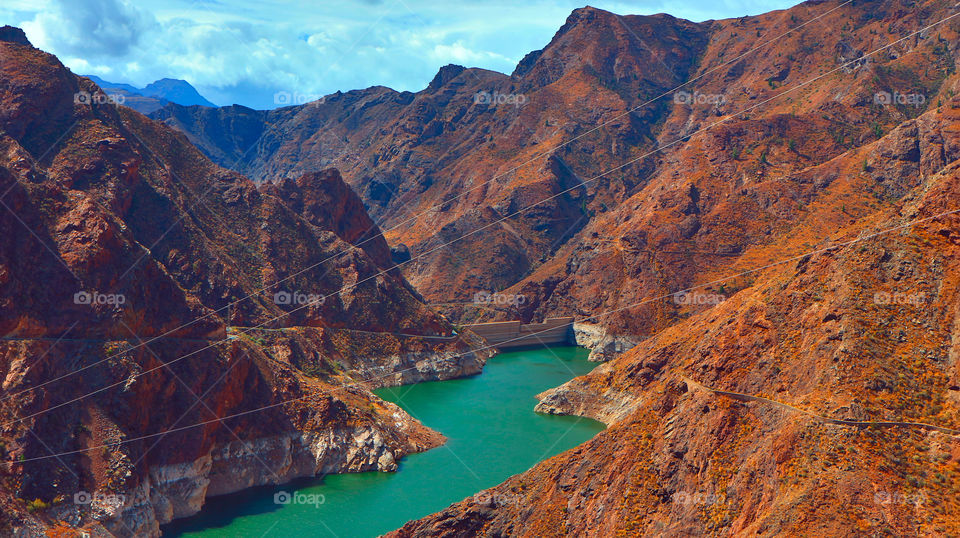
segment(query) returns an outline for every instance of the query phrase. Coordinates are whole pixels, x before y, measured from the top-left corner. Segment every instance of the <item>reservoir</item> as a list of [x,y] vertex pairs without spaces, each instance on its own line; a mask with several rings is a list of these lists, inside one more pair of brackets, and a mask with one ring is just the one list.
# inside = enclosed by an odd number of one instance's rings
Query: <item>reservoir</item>
[[[408,521],[431,514],[528,469],[539,462],[586,441],[604,428],[602,423],[579,417],[556,416],[534,413],[535,395],[590,371],[597,364],[586,361],[587,350],[575,347],[535,348],[504,353],[490,359],[481,374],[467,378],[378,389],[376,395],[395,403],[427,426],[446,435],[449,441],[443,446],[403,458],[396,473],[371,472],[334,475],[278,486],[256,488],[235,494],[211,498],[198,515],[162,526],[163,536],[215,538],[224,537],[302,536],[340,538],[373,537],[398,528]],[[281,491],[302,494],[301,498],[322,499],[322,504],[274,504],[274,494]]]

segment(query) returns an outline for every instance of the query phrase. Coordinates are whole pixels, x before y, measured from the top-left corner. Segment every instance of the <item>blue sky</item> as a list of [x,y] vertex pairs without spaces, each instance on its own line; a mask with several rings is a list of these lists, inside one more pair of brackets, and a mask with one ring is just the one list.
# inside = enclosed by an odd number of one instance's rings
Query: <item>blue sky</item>
[[[585,4],[563,0],[467,0],[463,1],[375,0],[349,0],[306,2],[259,0],[4,0],[0,8],[0,23],[22,27],[33,44],[57,55],[74,72],[141,86],[163,77],[186,79],[218,106],[237,103],[256,108],[274,108],[276,92],[286,92],[300,102],[337,91],[383,85],[400,90],[417,91],[424,88],[441,66],[452,63],[510,73],[526,52],[544,47],[572,10]],[[663,12],[693,20],[728,18],[790,7],[798,0],[594,0],[590,5],[620,14],[649,14]]]

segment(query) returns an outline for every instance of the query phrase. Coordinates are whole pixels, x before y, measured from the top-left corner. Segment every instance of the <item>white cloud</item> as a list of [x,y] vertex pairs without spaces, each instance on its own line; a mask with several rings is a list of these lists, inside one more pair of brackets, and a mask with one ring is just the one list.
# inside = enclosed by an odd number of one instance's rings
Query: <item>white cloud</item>
[[511,67],[517,63],[518,59],[511,59],[496,53],[485,51],[475,51],[466,47],[462,41],[457,41],[451,45],[439,44],[434,46],[432,56],[441,62],[462,64],[467,65],[475,65],[495,63],[503,64],[501,66]]
[[[569,0],[535,0],[525,3],[503,0],[432,3],[425,0],[341,0],[335,3],[313,3],[278,0],[199,1],[195,0],[142,0],[135,6],[125,0],[12,0],[5,0],[0,22],[20,25],[34,44],[59,56],[75,73],[100,75],[111,81],[143,85],[163,77],[186,79],[217,104],[240,103],[260,108],[273,107],[273,94],[280,90],[304,94],[323,94],[378,85],[414,91],[424,88],[443,64],[454,63],[510,72],[523,54],[545,46],[573,8],[583,5]],[[619,13],[652,13],[666,11],[678,16],[700,19],[756,13],[793,4],[792,0],[690,0],[682,4],[666,0],[600,1],[590,4]]]
[[23,25],[29,36],[39,46],[44,46],[64,54],[80,57],[122,57],[128,54],[143,34],[152,30],[156,23],[151,15],[119,0],[61,0],[54,2],[32,20]]

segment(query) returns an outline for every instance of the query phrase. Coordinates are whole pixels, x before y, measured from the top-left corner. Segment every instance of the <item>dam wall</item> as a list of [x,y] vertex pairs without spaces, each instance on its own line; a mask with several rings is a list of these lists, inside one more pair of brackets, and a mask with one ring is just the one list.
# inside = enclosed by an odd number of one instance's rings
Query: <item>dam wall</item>
[[524,324],[519,321],[513,321],[482,323],[464,325],[464,328],[469,330],[484,338],[490,344],[503,350],[526,346],[547,345],[561,345],[573,343],[572,325],[574,321],[574,317],[565,317],[561,318],[550,318],[541,323]]

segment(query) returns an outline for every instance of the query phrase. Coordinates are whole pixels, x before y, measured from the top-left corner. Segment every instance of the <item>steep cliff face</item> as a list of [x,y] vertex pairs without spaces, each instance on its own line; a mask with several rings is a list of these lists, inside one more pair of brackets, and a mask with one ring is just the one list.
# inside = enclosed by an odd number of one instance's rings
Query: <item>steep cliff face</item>
[[[392,245],[405,244],[413,254],[434,253],[403,268],[411,282],[431,301],[462,301],[477,291],[500,289],[517,282],[583,227],[600,207],[612,206],[645,181],[653,162],[643,161],[626,168],[631,173],[622,181],[577,187],[587,178],[602,172],[608,162],[622,162],[654,146],[656,133],[669,107],[664,99],[616,120],[616,125],[594,131],[596,125],[672,88],[693,69],[701,48],[706,44],[708,27],[666,17],[619,17],[590,7],[575,12],[547,48],[526,58],[512,76],[456,66],[445,66],[425,90],[414,94],[378,87],[327,96],[323,101],[261,113],[240,107],[217,109],[171,106],[152,115],[186,132],[195,143],[218,162],[267,182],[335,165],[360,194],[374,219],[389,231],[385,234]],[[580,140],[555,152],[550,159],[532,159],[573,136]],[[529,212],[512,215],[530,204],[554,196]],[[447,242],[479,229],[479,233],[446,246]],[[510,215],[504,225],[494,223]]]
[[[827,192],[836,172],[820,167],[835,157],[875,141],[898,125],[949,99],[956,82],[956,21],[923,30],[953,12],[950,2],[885,0],[871,3],[806,2],[787,10],[736,19],[693,23],[666,16],[620,16],[590,7],[575,10],[547,46],[526,56],[510,76],[454,66],[444,67],[424,91],[404,94],[380,87],[329,96],[324,101],[272,111],[170,107],[155,116],[185,131],[207,153],[259,180],[273,180],[336,165],[359,194],[391,244],[406,247],[414,258],[402,270],[428,300],[438,303],[469,303],[474,293],[501,290],[527,298],[521,309],[445,305],[445,314],[463,320],[520,316],[526,320],[569,314],[588,316],[684,288],[734,264],[751,244],[779,245]],[[616,336],[639,340],[685,316],[682,308],[660,305],[626,309],[623,315],[596,320]],[[885,197],[861,193],[845,205],[846,218],[858,218]]]
[[859,218],[839,218],[836,205],[825,205],[796,226],[791,237],[820,237],[818,253],[791,258],[768,244],[750,247],[743,258],[787,261],[753,272],[750,282],[718,304],[700,308],[589,374],[540,395],[539,411],[590,416],[608,423],[609,428],[587,443],[506,481],[481,499],[511,499],[511,503],[478,503],[474,497],[400,529],[391,536],[558,536],[563,535],[720,536],[899,535],[948,536],[960,533],[958,485],[960,481],[960,385],[957,368],[958,285],[960,281],[960,197],[960,100],[953,99],[914,120],[907,121],[882,138],[820,166],[820,173],[836,173],[827,193],[837,188],[851,206],[859,191],[898,193],[888,204],[875,204]]
[[[874,167],[920,159],[909,148],[891,150],[884,156],[858,150],[921,114],[949,100],[957,88],[956,21],[920,31],[952,14],[947,3],[926,2],[910,7],[897,2],[877,2],[869,4],[806,3],[783,12],[712,23],[710,41],[689,84],[663,123],[659,140],[665,150],[648,182],[616,208],[595,217],[551,259],[505,293],[527,296],[525,316],[536,317],[570,312],[586,318],[598,312],[621,311],[597,320],[614,333],[646,337],[676,322],[704,305],[651,299],[764,263],[767,257],[747,253],[762,245],[761,253],[797,254],[816,245],[830,228],[867,215],[901,197],[921,180],[906,173],[885,179]],[[722,298],[750,283],[750,276],[698,291]],[[786,36],[748,55],[749,50],[789,31]],[[813,217],[826,219],[821,229],[810,228]]]
[[0,492],[2,534],[36,535],[39,529],[84,529],[122,536],[157,535],[158,524],[196,512],[207,496],[324,473],[393,469],[404,454],[439,445],[443,438],[369,392],[370,387],[477,373],[489,354],[474,335],[457,335],[450,324],[428,308],[389,261],[389,249],[360,202],[332,169],[260,188],[245,177],[212,164],[178,132],[112,102],[89,80],[75,77],[52,56],[33,48],[17,31],[0,31],[0,228],[0,423]]
[[[0,301],[16,315],[1,326],[29,341],[10,343],[5,378],[29,387],[109,352],[50,346],[77,318],[58,309],[59,289],[76,290],[75,275],[112,290],[105,264],[149,249],[137,281],[134,317],[103,306],[77,326],[96,338],[117,339],[118,318],[149,335],[176,328],[177,319],[211,312],[210,323],[176,330],[186,340],[267,322],[291,308],[260,294],[223,313],[213,311],[264,283],[291,276],[284,293],[320,293],[326,301],[228,341],[230,351],[206,351],[176,365],[228,413],[318,390],[308,407],[281,406],[266,422],[231,418],[285,476],[325,468],[330,457],[345,469],[389,466],[396,454],[438,442],[428,433],[381,425],[391,410],[341,386],[351,379],[367,378],[367,386],[462,374],[477,369],[485,358],[463,352],[471,342],[426,308],[386,260],[387,251],[326,168],[336,164],[393,243],[404,243],[418,259],[403,270],[431,301],[461,302],[484,290],[525,297],[510,310],[525,319],[576,313],[578,339],[607,361],[592,373],[541,395],[539,411],[593,416],[611,426],[596,439],[495,487],[498,494],[472,498],[400,529],[396,535],[760,535],[957,534],[960,404],[957,364],[957,217],[958,181],[957,20],[950,2],[885,0],[844,4],[818,1],[755,17],[695,24],[666,17],[622,17],[591,8],[576,11],[547,47],[526,57],[511,76],[449,66],[421,93],[375,88],[330,96],[324,102],[267,112],[169,107],[157,116],[182,129],[207,153],[258,178],[261,188],[204,161],[171,131],[126,111],[79,108],[109,157],[91,159],[70,141],[50,160],[43,142],[78,116],[58,101],[60,69],[46,57],[34,59],[41,81],[9,69],[0,122],[6,117],[8,205],[39,237],[7,236]],[[113,442],[118,425],[139,424],[128,437],[175,421],[192,401],[169,396],[177,381],[163,370],[137,375],[160,363],[140,347],[77,387],[18,395],[12,415],[33,426],[6,425],[15,453],[43,453],[32,433],[62,452],[90,438]],[[162,457],[143,447],[151,466],[122,491],[157,491],[154,520],[191,511],[204,487],[220,492],[269,479],[238,454],[230,434],[213,424],[178,436]],[[6,490],[24,497],[80,478],[28,461],[13,468]],[[30,416],[106,383],[124,384],[96,407],[71,404],[60,422]],[[80,460],[98,485],[126,476],[127,462],[115,450],[110,458]],[[316,432],[370,447],[353,456],[316,444]],[[211,208],[190,205],[187,189],[211,188]],[[182,215],[182,232],[164,234],[137,215],[172,224]],[[165,409],[170,398],[180,406],[161,417],[147,416],[140,401]],[[169,341],[159,357],[188,353],[193,343]],[[316,208],[343,199],[333,220]],[[126,132],[152,141],[153,159]],[[649,101],[687,80],[685,93]],[[82,423],[73,441],[53,435]],[[449,312],[465,319],[478,313],[454,305]],[[50,263],[45,244],[66,262]],[[214,416],[196,409],[194,422]],[[131,196],[131,188],[161,194]],[[562,144],[547,158],[527,161]],[[47,353],[40,366],[26,360]],[[238,161],[253,146],[250,162]]]
[[296,180],[287,178],[263,185],[261,191],[266,192],[283,201],[284,205],[300,215],[313,225],[322,230],[333,230],[340,239],[360,248],[382,269],[388,269],[392,267],[389,248],[379,229],[366,212],[362,202],[352,189],[344,183],[337,169],[327,169],[318,173],[307,174]]

